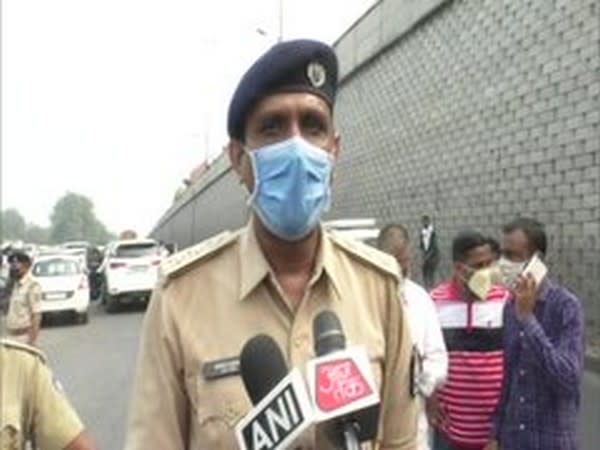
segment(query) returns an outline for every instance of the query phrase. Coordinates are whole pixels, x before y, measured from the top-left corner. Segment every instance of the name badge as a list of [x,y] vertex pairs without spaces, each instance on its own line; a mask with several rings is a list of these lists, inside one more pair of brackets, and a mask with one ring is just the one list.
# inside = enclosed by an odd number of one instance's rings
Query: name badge
[[202,374],[205,380],[213,380],[229,376],[240,375],[240,364],[239,357],[232,357],[228,358],[207,362],[202,365]]

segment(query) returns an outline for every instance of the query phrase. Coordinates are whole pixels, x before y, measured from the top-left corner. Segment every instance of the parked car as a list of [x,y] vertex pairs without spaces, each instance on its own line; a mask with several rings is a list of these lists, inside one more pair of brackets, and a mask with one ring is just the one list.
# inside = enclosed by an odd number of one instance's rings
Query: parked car
[[87,257],[88,251],[91,246],[89,242],[85,241],[69,241],[61,244],[60,247],[63,253],[75,256],[79,258],[83,266],[86,267],[87,263]]
[[84,248],[71,248],[67,249],[63,249],[63,254],[68,255],[75,257],[84,269],[87,269],[87,254],[88,250]]
[[380,231],[376,224],[376,220],[372,218],[354,218],[350,219],[344,219],[332,220],[324,222],[324,227],[346,237],[358,240],[371,245],[375,245],[378,236]]
[[86,241],[66,241],[68,242],[63,242],[60,246],[61,248],[69,250],[78,249],[87,249],[90,245],[90,243]]
[[38,252],[37,250],[36,258],[58,255],[64,253],[63,249],[59,247],[44,245],[38,247]]
[[8,278],[5,276],[1,274],[0,275],[0,297],[4,294],[6,289],[8,285]]
[[29,243],[24,243],[21,250],[28,254],[32,259],[36,257],[37,255],[38,250],[38,246],[37,244]]
[[56,255],[37,258],[32,267],[32,274],[39,283],[42,291],[41,308],[42,315],[64,312],[69,312],[75,315],[77,322],[82,323],[87,323],[90,298],[87,276],[83,267],[77,257],[66,255]]
[[10,296],[10,285],[8,277],[0,274],[0,315],[5,314],[8,310],[8,304]]
[[133,239],[113,242],[107,246],[105,257],[99,270],[103,277],[103,295],[102,302],[108,312],[115,312],[121,304],[137,302],[147,303],[158,278],[158,269],[162,258],[160,246],[154,239]]

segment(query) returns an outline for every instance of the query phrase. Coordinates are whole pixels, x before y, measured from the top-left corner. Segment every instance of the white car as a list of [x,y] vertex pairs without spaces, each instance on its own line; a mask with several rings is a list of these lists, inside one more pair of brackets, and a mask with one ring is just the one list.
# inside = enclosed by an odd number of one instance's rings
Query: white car
[[40,257],[35,260],[32,269],[32,274],[39,283],[42,291],[41,308],[42,314],[62,312],[68,312],[75,313],[78,323],[86,323],[88,319],[88,312],[90,297],[87,276],[84,269],[79,262],[78,258],[66,255],[56,255],[52,256]]
[[341,219],[328,221],[324,222],[324,227],[346,237],[354,239],[373,245],[377,239],[380,231],[376,224],[376,220],[372,218],[353,218],[351,219]]
[[80,249],[86,249],[90,247],[90,243],[87,241],[69,241],[61,244],[60,243],[60,247],[67,250]]
[[133,239],[113,242],[107,246],[105,257],[99,270],[103,276],[103,295],[102,302],[108,312],[115,312],[120,303],[142,302],[146,304],[149,300],[151,293],[157,282],[158,276],[158,270],[162,259],[161,250],[159,243],[151,239]]
[[91,246],[89,242],[85,241],[69,241],[61,244],[60,247],[65,254],[76,256],[79,258],[83,266],[86,267],[87,263],[87,253]]

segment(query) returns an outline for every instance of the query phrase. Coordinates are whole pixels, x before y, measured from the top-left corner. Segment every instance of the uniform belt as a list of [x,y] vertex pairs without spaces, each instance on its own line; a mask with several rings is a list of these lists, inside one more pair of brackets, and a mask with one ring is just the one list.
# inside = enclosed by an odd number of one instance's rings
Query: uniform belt
[[20,328],[16,328],[10,329],[10,328],[7,330],[9,335],[11,335],[15,336],[25,334],[29,332],[31,328],[32,327],[24,327]]

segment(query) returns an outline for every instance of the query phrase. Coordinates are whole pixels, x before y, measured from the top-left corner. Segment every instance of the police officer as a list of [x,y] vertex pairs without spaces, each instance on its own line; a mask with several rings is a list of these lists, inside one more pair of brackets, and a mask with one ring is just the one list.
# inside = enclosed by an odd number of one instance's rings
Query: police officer
[[[409,387],[411,341],[398,296],[400,276],[395,259],[374,249],[324,231],[319,220],[331,201],[331,175],[341,147],[333,123],[333,108],[337,84],[338,62],[332,48],[317,41],[299,40],[276,44],[251,66],[241,80],[230,103],[228,115],[229,153],[233,169],[250,194],[253,216],[246,227],[236,232],[226,232],[174,255],[161,265],[163,281],[154,292],[143,327],[125,449],[204,450],[237,448],[233,428],[251,406],[235,364],[219,364],[237,356],[246,341],[259,333],[267,333],[278,343],[290,366],[302,368],[313,355],[312,319],[323,309],[331,309],[339,316],[348,341],[366,346],[382,401],[377,439],[364,448],[415,449],[416,409]],[[331,449],[320,427],[312,427],[297,444],[303,449]]]
[[33,347],[10,340],[0,339],[0,450],[22,450],[29,441],[30,448],[48,450],[91,450],[95,448],[88,435],[84,432],[82,423],[66,398],[59,384],[55,381],[42,353]]
[[20,251],[15,251],[10,255],[8,260],[10,265],[10,276],[13,281],[12,289],[9,301],[8,312],[6,319],[7,328],[7,332],[11,339],[17,341],[31,345],[35,345],[39,334],[41,319],[41,287],[31,274],[31,258],[27,253]]

